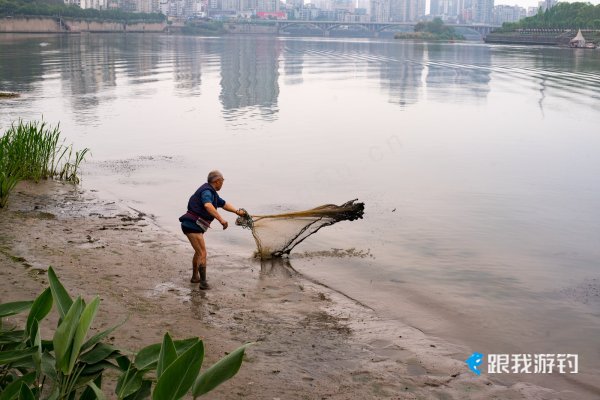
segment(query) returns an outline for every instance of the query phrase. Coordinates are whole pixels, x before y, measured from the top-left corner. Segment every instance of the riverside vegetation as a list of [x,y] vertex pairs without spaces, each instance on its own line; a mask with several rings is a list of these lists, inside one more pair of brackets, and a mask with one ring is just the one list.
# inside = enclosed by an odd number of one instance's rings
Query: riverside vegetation
[[44,122],[24,122],[20,120],[15,124],[13,123],[0,139],[0,208],[5,207],[10,193],[20,180],[32,180],[37,181],[50,178],[79,183],[78,170],[80,165],[89,151],[87,148],[73,152],[72,145],[66,146],[60,139],[60,132],[59,127],[51,127]]
[[[239,371],[247,344],[238,348],[200,374],[204,356],[204,345],[200,338],[194,337],[183,340],[173,340],[167,332],[162,342],[148,346],[135,353],[126,353],[103,340],[122,324],[121,323],[86,339],[100,304],[98,295],[87,304],[80,296],[73,300],[50,266],[48,270],[49,286],[33,301],[23,301],[0,304],[0,400],[34,400],[38,399],[65,400],[102,400],[106,398],[102,388],[105,372],[109,370],[117,371],[115,394],[118,399],[136,400],[150,397],[154,400],[176,400],[190,394],[195,398],[207,393],[235,375]],[[41,337],[40,326],[54,305],[59,317],[52,339],[46,340]],[[30,310],[22,327],[7,326],[3,319]]]
[[600,29],[600,4],[596,5],[581,2],[573,3],[560,2],[555,6],[544,11],[540,9],[537,15],[529,17],[513,23],[505,23],[497,32],[508,32],[520,29],[542,29],[546,28],[557,29]]
[[425,22],[420,22],[415,25],[414,32],[404,33],[396,33],[394,37],[396,39],[406,39],[429,40],[464,40],[463,36],[455,32],[454,28],[448,26],[443,23],[442,19],[436,17],[433,21]]
[[93,19],[108,20],[130,22],[134,21],[153,22],[162,22],[166,20],[166,16],[158,13],[136,13],[126,12],[119,10],[109,10],[83,9],[75,5],[67,5],[61,0],[0,0],[0,16],[12,16],[16,15],[35,16],[59,16],[63,17]]

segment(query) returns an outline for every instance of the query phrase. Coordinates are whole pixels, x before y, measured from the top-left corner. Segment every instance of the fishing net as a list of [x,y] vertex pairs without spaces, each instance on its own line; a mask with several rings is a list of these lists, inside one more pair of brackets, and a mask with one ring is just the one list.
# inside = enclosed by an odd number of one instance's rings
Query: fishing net
[[358,202],[356,198],[341,205],[326,204],[309,210],[270,215],[246,215],[237,218],[236,224],[251,230],[257,245],[259,258],[264,259],[282,256],[289,253],[297,245],[324,227],[329,226],[341,221],[350,221],[362,218],[364,211],[364,203]]

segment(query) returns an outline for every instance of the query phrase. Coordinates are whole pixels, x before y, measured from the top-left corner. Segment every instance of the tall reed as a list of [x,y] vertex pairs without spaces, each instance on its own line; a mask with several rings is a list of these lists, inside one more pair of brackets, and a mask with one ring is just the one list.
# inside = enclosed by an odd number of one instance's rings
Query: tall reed
[[5,206],[10,192],[20,180],[33,180],[37,182],[42,179],[56,178],[62,180],[78,183],[79,179],[77,172],[89,149],[74,152],[76,158],[72,159],[73,150],[72,145],[66,146],[60,139],[60,133],[59,126],[51,127],[42,121],[24,122],[20,119],[17,123],[12,125],[0,139],[0,208]]

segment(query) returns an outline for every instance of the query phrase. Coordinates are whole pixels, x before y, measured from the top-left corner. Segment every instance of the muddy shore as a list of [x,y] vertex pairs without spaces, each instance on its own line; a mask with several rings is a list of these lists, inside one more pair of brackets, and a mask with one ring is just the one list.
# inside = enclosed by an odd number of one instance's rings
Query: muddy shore
[[101,330],[128,317],[128,321],[114,333],[114,343],[119,347],[133,350],[160,341],[166,330],[177,338],[201,336],[206,347],[205,367],[243,343],[254,342],[238,375],[205,397],[215,399],[510,399],[569,399],[578,397],[569,392],[558,392],[525,383],[508,386],[487,377],[478,377],[468,371],[463,361],[472,350],[446,342],[395,321],[383,319],[372,310],[335,291],[305,278],[284,261],[264,263],[211,250],[209,237],[208,277],[213,289],[205,292],[189,283],[191,250],[183,235],[176,236],[157,225],[151,216],[122,204],[99,199],[92,191],[84,191],[71,185],[50,181],[37,184],[23,181],[14,191],[7,208],[0,210],[0,303],[33,298],[47,285],[46,270],[52,265],[69,291],[87,298],[99,293],[102,302],[94,329]]

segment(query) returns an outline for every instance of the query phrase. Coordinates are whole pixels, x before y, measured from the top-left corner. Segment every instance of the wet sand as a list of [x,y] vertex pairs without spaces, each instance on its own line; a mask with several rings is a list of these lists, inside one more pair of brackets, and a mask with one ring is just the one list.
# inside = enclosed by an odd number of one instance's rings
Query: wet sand
[[206,342],[206,366],[243,343],[254,342],[238,375],[206,397],[216,399],[379,399],[581,399],[583,395],[567,391],[559,392],[522,382],[508,386],[487,377],[477,377],[468,371],[463,361],[472,350],[425,334],[417,329],[380,316],[373,310],[315,281],[307,279],[282,260],[265,263],[212,250],[209,237],[208,277],[213,289],[205,293],[189,282],[191,248],[182,235],[176,236],[157,225],[151,216],[122,204],[99,199],[93,192],[55,182],[24,183],[16,188],[7,208],[0,211],[0,303],[33,298],[47,285],[46,270],[51,264],[72,295],[82,294],[86,299],[98,293],[103,301],[94,328],[100,330],[128,317],[128,321],[111,338],[118,347],[135,350],[160,340],[166,330],[177,338],[200,336]]

